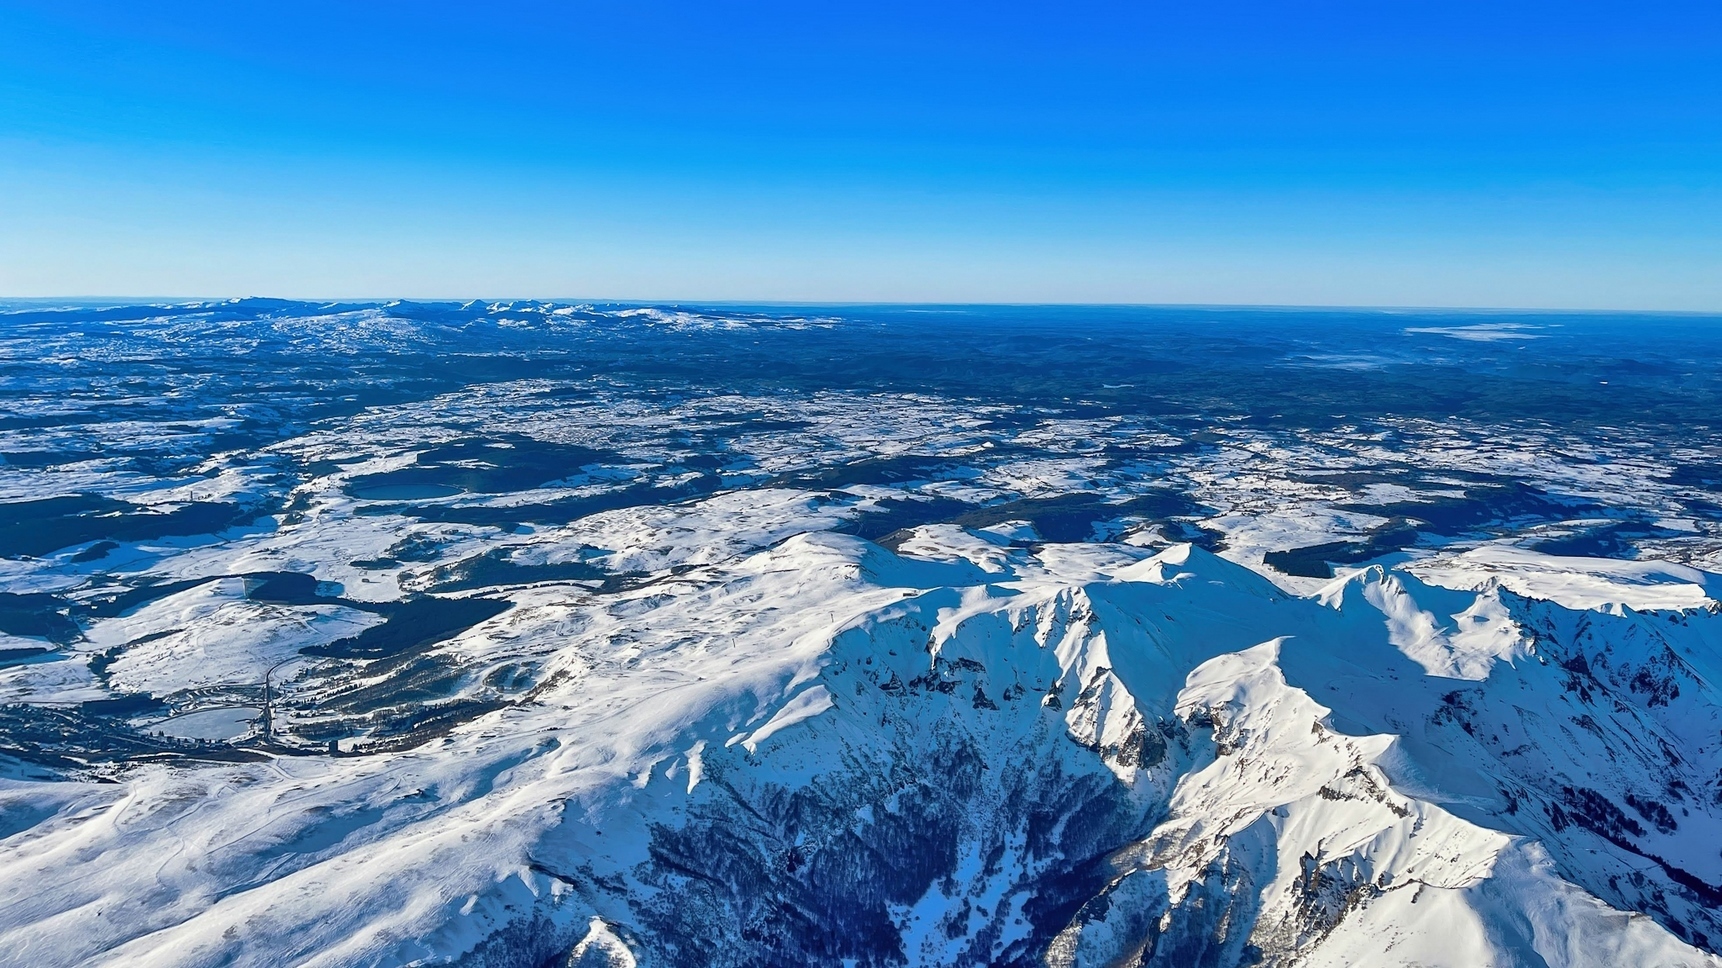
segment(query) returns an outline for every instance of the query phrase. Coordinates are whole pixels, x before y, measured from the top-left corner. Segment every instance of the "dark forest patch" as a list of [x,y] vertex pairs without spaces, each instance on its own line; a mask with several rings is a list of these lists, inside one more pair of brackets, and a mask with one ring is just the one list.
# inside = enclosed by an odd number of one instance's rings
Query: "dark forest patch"
[[72,604],[56,595],[45,593],[16,593],[0,592],[0,632],[16,636],[40,638],[62,645],[71,643],[81,637],[82,632],[78,624],[70,616]]
[[499,494],[531,489],[577,474],[583,466],[601,462],[609,455],[586,447],[541,441],[517,435],[504,435],[493,438],[469,438],[442,444],[419,453],[413,465],[390,472],[355,477],[346,485],[349,494],[364,500],[410,500],[448,496],[459,493]]
[[324,645],[308,646],[300,650],[304,655],[341,658],[384,658],[424,648],[452,638],[469,628],[512,607],[512,603],[503,600],[479,598],[457,599],[426,597],[405,601],[394,608],[385,622],[354,635]]
[[425,587],[431,591],[448,592],[506,585],[517,585],[541,582],[584,580],[602,580],[610,576],[602,569],[584,562],[567,562],[551,564],[523,564],[510,559],[511,548],[498,548],[489,552],[435,567],[425,578]]
[[544,502],[499,507],[480,505],[436,505],[380,504],[358,508],[356,513],[363,515],[403,515],[429,522],[466,524],[511,529],[523,523],[542,525],[563,525],[597,513],[625,508],[663,505],[716,492],[722,483],[716,474],[708,474],[686,483],[667,487],[639,484],[585,497],[573,497]]
[[255,520],[261,512],[231,502],[190,502],[168,511],[155,511],[136,504],[93,495],[80,495],[0,504],[0,557],[40,556],[59,549],[96,541],[121,542],[215,533]]
[[1156,520],[1191,514],[1199,510],[1199,505],[1182,495],[1168,493],[1140,496],[1120,502],[1108,501],[1102,494],[1070,494],[1047,498],[1024,499],[986,506],[952,518],[951,523],[970,528],[982,528],[1017,520],[1028,521],[1046,541],[1064,543],[1091,541],[1095,525],[1105,521],[1128,517]]

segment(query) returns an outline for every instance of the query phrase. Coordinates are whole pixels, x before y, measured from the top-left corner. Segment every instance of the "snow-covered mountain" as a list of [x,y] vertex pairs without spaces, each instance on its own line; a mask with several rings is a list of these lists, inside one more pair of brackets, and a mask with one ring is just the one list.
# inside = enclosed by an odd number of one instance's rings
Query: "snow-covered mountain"
[[[317,393],[325,365],[277,361],[223,390],[187,334],[341,342],[388,354],[445,337],[379,307],[334,307],[259,326],[162,313],[171,346],[110,362],[95,403],[47,389],[82,334],[15,339],[17,415],[0,434],[0,964],[57,965],[1051,965],[1722,965],[1722,549],[1701,432],[1675,452],[1614,429],[1423,423],[1393,414],[1350,428],[1257,427],[1078,400],[1064,409],[920,392],[720,385],[693,391],[611,374],[483,372],[452,386],[437,365],[356,359],[398,382],[337,406]],[[844,327],[809,312],[779,319],[583,309],[559,327],[648,327],[632,354],[666,354],[661,338],[754,340],[763,325],[802,335]],[[491,318],[508,339],[474,370],[538,345]]]
[[891,551],[857,538],[813,533],[608,597],[548,585],[515,592],[513,607],[436,648],[516,675],[506,704],[407,754],[136,770],[119,783],[9,781],[2,873],[7,957],[20,964],[536,964],[571,953],[573,964],[1111,964],[1706,965],[1722,928],[1721,804],[1722,618],[1715,605],[1677,611],[1575,610],[1504,589],[1452,590],[1372,567],[1338,580],[1314,597],[1292,596],[1246,568],[1184,544],[1153,554],[1123,545],[1013,545],[991,533],[930,526]]

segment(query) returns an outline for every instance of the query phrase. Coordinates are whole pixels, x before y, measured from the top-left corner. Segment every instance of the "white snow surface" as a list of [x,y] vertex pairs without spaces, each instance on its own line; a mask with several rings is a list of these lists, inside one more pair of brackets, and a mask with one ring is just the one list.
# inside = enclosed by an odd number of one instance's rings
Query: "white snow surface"
[[[920,527],[889,550],[855,537],[811,531],[862,512],[784,489],[606,514],[525,538],[546,560],[587,547],[650,579],[603,596],[567,582],[509,590],[513,608],[439,649],[480,669],[527,663],[533,687],[422,746],[365,756],[269,756],[255,763],[140,763],[103,782],[0,776],[0,964],[27,966],[384,966],[477,963],[494,939],[525,928],[561,942],[570,964],[648,965],[640,911],[665,889],[648,871],[657,826],[678,827],[721,793],[711,777],[801,787],[878,751],[882,715],[907,737],[955,733],[998,755],[993,772],[1012,772],[1011,750],[1025,747],[1109,784],[1153,821],[1110,856],[1105,910],[1083,907],[1057,937],[1047,964],[1106,966],[1140,953],[1146,923],[1183,924],[1204,896],[1239,905],[1214,942],[1236,962],[1251,945],[1280,965],[1722,965],[1668,927],[1714,925],[1716,910],[1667,872],[1722,886],[1722,807],[1693,785],[1722,771],[1722,628],[1710,575],[1675,564],[1559,559],[1496,545],[1403,570],[1361,569],[1301,597],[1243,566],[1184,544],[1152,553],[1126,544],[1012,546],[1021,528]],[[303,645],[353,634],[376,616],[332,605],[293,608],[248,602],[229,578],[168,596],[90,631],[93,648],[154,636],[107,671],[139,691],[253,680]],[[947,883],[894,910],[907,965],[997,957],[1020,928],[1026,898],[1008,877],[1045,861],[1010,837],[1001,860],[961,853]],[[1605,820],[1574,821],[1585,790],[1622,805],[1627,795],[1658,801],[1671,823],[1622,807],[1636,834],[1601,835]],[[302,545],[267,534],[203,554],[277,560]],[[15,666],[0,683],[13,697],[50,681],[42,666]],[[952,927],[996,916],[1006,929],[988,942]],[[856,830],[893,808],[889,800],[856,809]],[[1011,473],[1056,478],[1066,467],[1023,465]],[[1659,917],[1637,912],[1650,894],[1663,898]],[[379,546],[368,522],[354,519],[358,540]]]
[[1722,578],[1690,566],[1664,561],[1552,556],[1506,544],[1488,544],[1449,558],[1421,562],[1414,569],[1429,581],[1458,588],[1476,588],[1492,582],[1527,596],[1549,600],[1574,609],[1617,608],[1623,606],[1641,610],[1704,608],[1718,604],[1712,593],[1722,589]]

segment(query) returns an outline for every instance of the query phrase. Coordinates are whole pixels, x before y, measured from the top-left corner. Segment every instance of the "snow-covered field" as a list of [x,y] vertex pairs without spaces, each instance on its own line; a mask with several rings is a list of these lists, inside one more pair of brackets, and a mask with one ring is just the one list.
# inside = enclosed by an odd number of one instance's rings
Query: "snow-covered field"
[[[1722,460],[1703,387],[1646,385],[1691,415],[1678,425],[1585,397],[1620,353],[1603,343],[1558,380],[1525,367],[1517,323],[1394,320],[1397,350],[1365,359],[1319,327],[1252,330],[1237,344],[1154,317],[1093,356],[1088,338],[1012,320],[914,342],[887,316],[502,304],[439,307],[246,304],[13,315],[0,348],[0,634],[0,965],[1722,965]],[[1508,384],[1502,414],[1434,411],[1421,382],[1443,367]],[[1580,352],[1558,330],[1539,323],[1536,353]],[[1670,336],[1657,365],[1708,350]],[[1330,382],[1378,380],[1362,403]]]

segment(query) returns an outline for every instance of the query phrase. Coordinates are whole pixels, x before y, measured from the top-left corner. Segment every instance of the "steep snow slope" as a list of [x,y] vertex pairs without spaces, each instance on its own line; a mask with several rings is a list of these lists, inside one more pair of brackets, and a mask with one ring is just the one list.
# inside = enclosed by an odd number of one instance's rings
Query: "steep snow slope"
[[[601,593],[579,583],[529,583],[506,592],[512,607],[425,651],[516,682],[490,710],[424,745],[393,754],[134,767],[113,783],[0,779],[0,962],[23,965],[776,965],[1621,965],[1721,965],[1722,932],[1722,617],[1700,590],[1678,610],[1577,609],[1522,594],[1534,589],[1450,562],[1438,588],[1402,571],[1361,570],[1303,598],[1200,548],[1013,544],[999,531],[921,527],[889,549],[850,536],[802,533],[723,561],[678,555],[681,567]],[[222,608],[213,589],[158,608]]]

